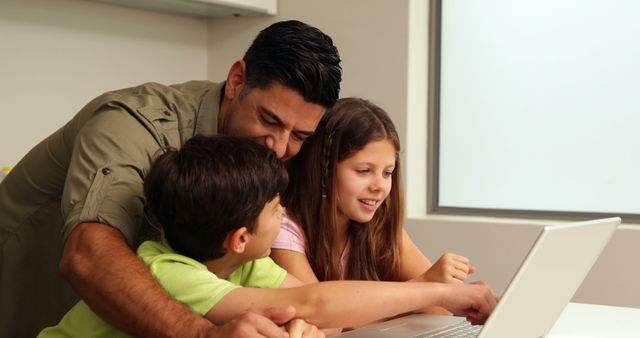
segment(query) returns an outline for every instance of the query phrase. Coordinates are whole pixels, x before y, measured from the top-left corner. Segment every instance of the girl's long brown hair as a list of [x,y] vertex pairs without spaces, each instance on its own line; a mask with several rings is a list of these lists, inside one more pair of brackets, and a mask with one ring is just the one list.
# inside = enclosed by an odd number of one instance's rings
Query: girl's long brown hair
[[340,249],[337,245],[337,193],[336,170],[337,164],[353,155],[372,141],[389,140],[394,145],[396,152],[396,163],[392,178],[392,187],[389,195],[380,206],[369,223],[351,223],[348,230],[352,245],[346,270],[346,279],[363,280],[399,280],[400,250],[402,233],[403,203],[400,188],[399,138],[391,120],[381,108],[366,100],[355,98],[339,99],[333,108],[327,112],[319,124],[316,135],[307,140],[299,153],[291,163],[290,169],[290,184],[283,199],[289,216],[300,226],[304,234],[306,243],[306,253],[312,268],[319,280],[333,280],[340,279]]

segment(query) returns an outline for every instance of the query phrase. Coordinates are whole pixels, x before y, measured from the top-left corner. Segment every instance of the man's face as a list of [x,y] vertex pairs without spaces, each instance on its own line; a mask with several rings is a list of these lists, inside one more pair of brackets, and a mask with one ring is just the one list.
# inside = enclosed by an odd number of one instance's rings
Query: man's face
[[319,121],[327,108],[318,104],[306,102],[300,94],[278,83],[275,83],[266,89],[252,89],[235,97],[224,117],[221,126],[223,135],[249,138],[273,150],[281,160],[288,160],[297,154],[305,140],[313,134]]

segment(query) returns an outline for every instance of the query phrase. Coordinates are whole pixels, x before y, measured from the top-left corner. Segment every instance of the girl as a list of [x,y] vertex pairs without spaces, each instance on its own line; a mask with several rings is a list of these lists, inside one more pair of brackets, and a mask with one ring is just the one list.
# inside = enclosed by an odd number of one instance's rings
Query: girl
[[466,257],[446,253],[434,265],[419,251],[402,227],[403,204],[400,186],[399,138],[391,120],[382,109],[368,101],[356,98],[340,99],[319,123],[317,135],[306,141],[301,151],[291,164],[291,182],[284,197],[288,217],[283,222],[280,233],[272,245],[272,258],[281,266],[304,283],[341,279],[395,281],[425,281],[451,283],[462,283],[475,269]]

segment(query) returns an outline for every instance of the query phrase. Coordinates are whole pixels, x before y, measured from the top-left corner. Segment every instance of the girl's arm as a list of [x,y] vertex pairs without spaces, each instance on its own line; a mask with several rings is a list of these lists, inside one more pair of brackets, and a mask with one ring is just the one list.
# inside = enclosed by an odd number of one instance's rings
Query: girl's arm
[[358,281],[331,281],[304,285],[300,287],[274,289],[246,288],[238,288],[230,292],[207,313],[206,317],[215,323],[222,323],[249,311],[262,311],[267,308],[293,306],[296,310],[296,317],[303,319],[321,328],[347,327],[358,326],[378,320],[430,306],[443,306],[458,314],[472,316],[470,320],[483,321],[490,313],[497,303],[494,294],[486,284],[466,285],[454,285],[435,283],[405,283]]
[[[425,255],[417,248],[404,229],[403,230],[402,239],[400,269],[400,280],[412,282],[422,282],[427,281],[424,275],[433,265]],[[431,306],[415,311],[417,312],[442,315],[450,315],[452,313],[441,307]]]
[[476,271],[475,267],[471,265],[468,258],[460,255],[449,253],[445,253],[433,265],[415,245],[407,234],[403,229],[400,274],[401,280],[427,282],[455,283],[460,284],[464,282],[468,276]]
[[403,228],[400,259],[400,280],[409,281],[420,276],[426,272],[432,265],[428,258],[419,250],[410,238],[405,230]]
[[307,258],[303,253],[285,249],[271,249],[271,257],[278,265],[286,270],[290,274],[294,276],[304,284],[317,283],[318,279],[313,271]]

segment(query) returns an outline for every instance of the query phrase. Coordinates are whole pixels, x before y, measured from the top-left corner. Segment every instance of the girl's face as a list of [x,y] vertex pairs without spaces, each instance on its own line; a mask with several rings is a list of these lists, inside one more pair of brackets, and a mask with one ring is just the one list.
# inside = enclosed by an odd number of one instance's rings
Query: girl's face
[[349,220],[362,223],[370,221],[378,208],[390,192],[392,185],[392,177],[395,166],[396,152],[393,144],[389,139],[370,142],[362,149],[338,164],[336,173],[338,196],[338,219],[340,224],[344,224]]

